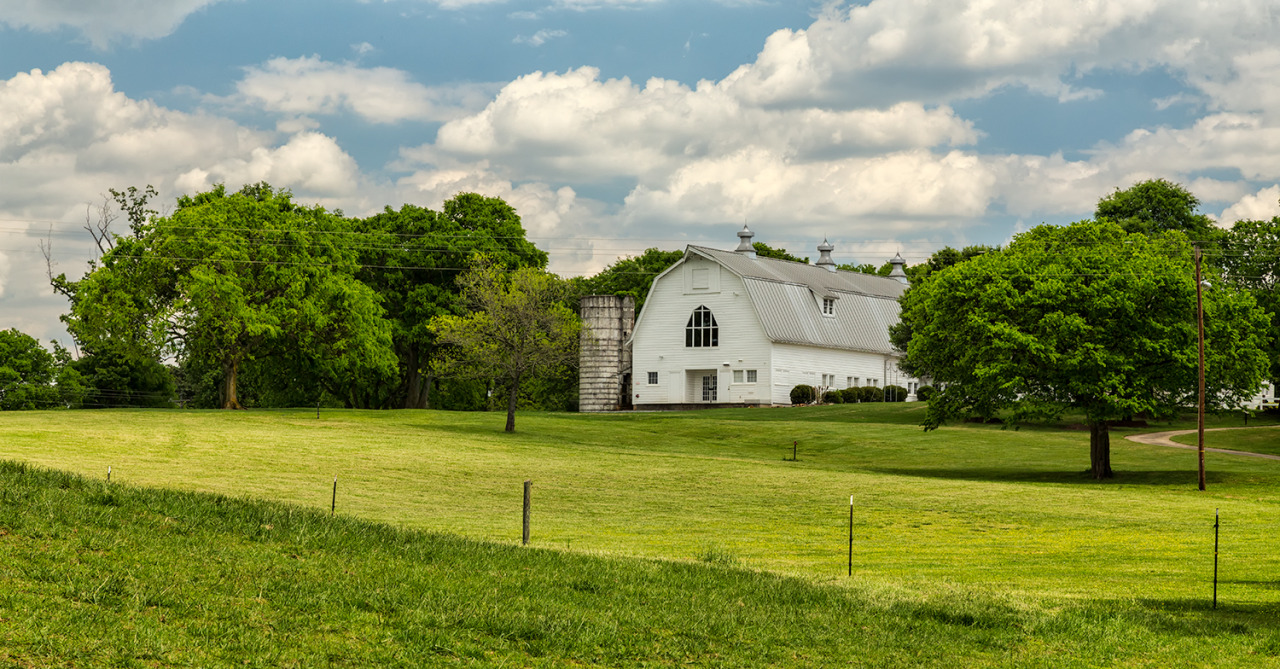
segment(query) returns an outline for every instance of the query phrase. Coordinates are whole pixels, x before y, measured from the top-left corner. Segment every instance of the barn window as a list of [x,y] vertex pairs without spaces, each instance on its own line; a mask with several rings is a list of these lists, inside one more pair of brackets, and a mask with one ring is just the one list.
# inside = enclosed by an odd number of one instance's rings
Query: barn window
[[834,310],[835,298],[823,298],[822,311],[824,315],[834,315]]
[[654,385],[658,384],[658,372],[647,372],[648,382],[649,385]]
[[712,313],[704,306],[699,306],[692,314],[686,326],[686,347],[713,347],[718,346],[718,326]]
[[757,383],[757,370],[746,370],[746,383]]

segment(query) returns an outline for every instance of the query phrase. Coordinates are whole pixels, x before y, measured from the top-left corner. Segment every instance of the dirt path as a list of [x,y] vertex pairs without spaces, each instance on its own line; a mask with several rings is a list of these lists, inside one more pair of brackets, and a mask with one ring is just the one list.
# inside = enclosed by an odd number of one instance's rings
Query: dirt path
[[[1127,435],[1125,439],[1139,443],[1191,450],[1198,450],[1197,446],[1181,444],[1171,440],[1173,436],[1189,434],[1195,434],[1198,430],[1192,429],[1190,430],[1179,430],[1133,435]],[[1207,452],[1213,452],[1274,460],[1280,460],[1280,456],[1235,450],[1205,447]],[[1204,430],[1208,432],[1226,430],[1249,429],[1273,429],[1280,428],[1280,426],[1262,426],[1260,427],[1212,428]]]

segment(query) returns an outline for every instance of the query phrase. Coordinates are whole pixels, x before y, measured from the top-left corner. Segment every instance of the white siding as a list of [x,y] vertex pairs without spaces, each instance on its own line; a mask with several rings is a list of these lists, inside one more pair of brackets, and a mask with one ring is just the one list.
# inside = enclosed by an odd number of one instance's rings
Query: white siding
[[906,387],[908,383],[919,381],[899,370],[893,357],[882,354],[833,349],[827,349],[791,344],[774,344],[773,349],[773,370],[772,399],[774,404],[790,404],[790,389],[801,384],[820,386],[824,374],[835,375],[835,388],[844,389],[847,377],[857,377],[860,385],[869,385],[869,379],[877,379],[876,385],[882,387],[888,383]]
[[[688,382],[687,371],[715,370],[718,378],[717,403],[770,402],[770,343],[764,334],[741,279],[716,263],[697,256],[691,256],[656,280],[645,302],[633,336],[633,379],[645,381],[633,384],[634,402],[638,404],[671,404],[699,401],[701,388]],[[719,334],[718,347],[685,347],[685,329],[691,314],[698,306],[706,306],[715,317]],[[694,270],[706,270],[706,274],[699,273],[699,283],[705,278],[707,289],[694,288]],[[753,384],[745,383],[745,370],[757,370],[757,381]],[[647,378],[650,371],[659,372],[659,385],[647,385]],[[733,383],[733,370],[744,370],[744,383]]]

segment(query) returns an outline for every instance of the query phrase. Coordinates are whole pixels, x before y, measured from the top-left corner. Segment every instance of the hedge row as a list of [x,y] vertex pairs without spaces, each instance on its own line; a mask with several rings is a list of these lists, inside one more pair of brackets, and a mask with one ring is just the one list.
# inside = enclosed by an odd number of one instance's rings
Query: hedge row
[[[835,404],[865,402],[881,402],[888,401],[901,402],[906,401],[909,393],[906,387],[895,385],[888,385],[883,387],[867,386],[825,391],[821,396],[821,402],[829,404]],[[812,386],[802,384],[794,387],[790,395],[793,404],[810,404],[818,397],[818,389]],[[934,392],[931,386],[923,386],[917,390],[917,398],[924,401]]]

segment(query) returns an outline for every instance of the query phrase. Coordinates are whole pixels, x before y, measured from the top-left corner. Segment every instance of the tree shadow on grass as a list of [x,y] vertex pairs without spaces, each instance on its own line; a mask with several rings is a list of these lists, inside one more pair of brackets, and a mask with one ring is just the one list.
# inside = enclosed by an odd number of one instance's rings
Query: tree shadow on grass
[[[1280,580],[1274,581],[1253,580],[1233,579],[1235,580],[1220,579],[1219,582],[1221,586],[1237,585],[1247,586],[1266,589],[1280,590]],[[1280,607],[1280,605],[1275,606]]]
[[[1064,471],[986,467],[982,468],[869,468],[869,471],[900,476],[985,482],[1079,484],[1100,485],[1197,486],[1197,472],[1193,470],[1141,470],[1135,471],[1117,470],[1113,478],[1102,481],[1095,481],[1087,470]],[[1228,482],[1227,477],[1215,472],[1207,472],[1206,479],[1207,484],[1219,484]]]
[[[1204,597],[1172,598],[1163,599],[1151,598],[1139,598],[1134,601],[1146,611],[1154,613],[1175,614],[1193,613],[1208,616],[1218,616],[1217,620],[1209,619],[1211,626],[1221,626],[1225,628],[1213,631],[1222,632],[1241,633],[1249,630],[1239,628],[1243,618],[1247,618],[1253,626],[1259,626],[1271,631],[1280,631],[1280,603],[1270,602],[1246,602],[1232,601],[1230,593],[1220,590],[1216,609],[1214,607],[1211,590],[1206,589]],[[1220,585],[1231,583],[1248,583],[1247,581],[1229,582],[1220,580]],[[1266,583],[1263,587],[1280,587],[1280,584]]]

